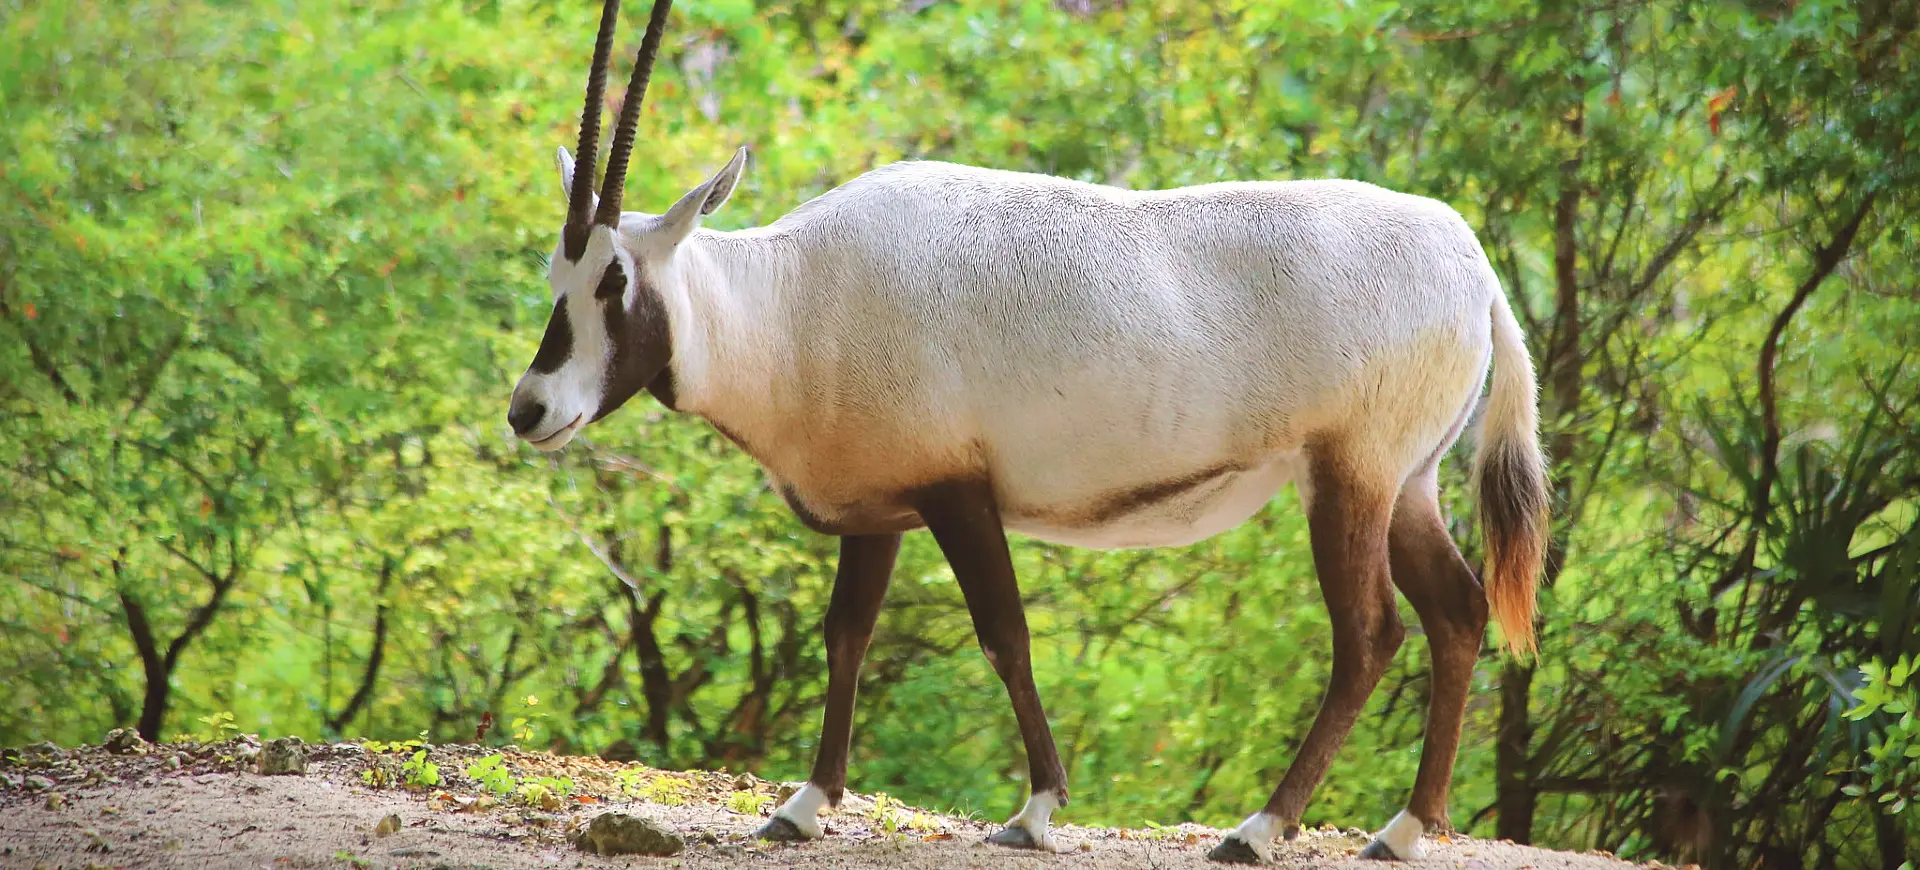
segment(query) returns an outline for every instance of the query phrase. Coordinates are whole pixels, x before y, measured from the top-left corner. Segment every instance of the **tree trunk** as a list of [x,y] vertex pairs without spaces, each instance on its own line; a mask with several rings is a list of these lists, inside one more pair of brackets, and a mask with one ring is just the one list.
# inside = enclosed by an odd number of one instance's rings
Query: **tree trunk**
[[167,711],[170,694],[170,675],[164,668],[143,662],[146,684],[141,715],[137,728],[141,736],[150,743],[161,742],[161,731]]
[[147,742],[159,743],[170,695],[170,664],[160,650],[155,640],[143,606],[123,590],[118,593],[129,631],[141,661],[145,682],[144,696],[137,730]]
[[1501,680],[1501,707],[1496,747],[1496,770],[1497,802],[1496,837],[1518,843],[1530,843],[1537,796],[1529,769],[1532,728],[1528,709],[1533,668],[1516,660],[1510,660],[1503,669]]
[[396,561],[390,557],[384,559],[375,595],[377,599],[373,639],[360,683],[343,710],[326,718],[327,727],[337,733],[343,733],[348,724],[368,704],[376,687],[384,656],[384,648],[388,638],[390,605],[386,597],[391,579],[397,567]]
[[1881,853],[1881,866],[1887,870],[1898,870],[1907,864],[1909,852],[1906,839],[1902,835],[1902,820],[1892,815],[1875,811],[1875,833],[1878,846]]
[[[1576,230],[1584,191],[1580,177],[1584,153],[1577,151],[1559,166],[1559,192],[1553,208],[1555,303],[1548,353],[1544,355],[1542,378],[1549,386],[1548,421],[1559,428],[1549,437],[1550,463],[1567,464],[1575,445],[1569,422],[1580,406],[1584,360]],[[1502,702],[1496,748],[1497,836],[1518,843],[1530,843],[1537,793],[1532,777],[1530,750],[1532,730],[1529,706],[1534,668],[1511,658],[1503,668],[1501,683]],[[1564,560],[1573,517],[1558,516],[1549,543],[1542,586],[1551,587]],[[1563,514],[1569,504],[1569,477],[1556,473],[1554,480],[1556,500]],[[1583,117],[1577,114],[1566,123],[1576,138],[1584,133]]]

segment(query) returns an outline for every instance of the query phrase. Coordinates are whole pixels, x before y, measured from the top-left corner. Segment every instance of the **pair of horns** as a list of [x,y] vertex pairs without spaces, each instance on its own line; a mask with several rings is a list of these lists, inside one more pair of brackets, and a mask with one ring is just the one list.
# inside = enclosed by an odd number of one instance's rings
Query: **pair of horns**
[[[588,212],[591,205],[596,164],[600,116],[612,44],[619,11],[619,0],[605,0],[591,67],[568,206],[568,214],[563,233],[568,258],[577,259],[584,251],[590,226]],[[624,96],[609,153],[607,170],[597,210],[591,217],[591,223],[617,228],[620,216],[622,196],[640,108],[671,6],[671,0],[655,0],[627,91]]]

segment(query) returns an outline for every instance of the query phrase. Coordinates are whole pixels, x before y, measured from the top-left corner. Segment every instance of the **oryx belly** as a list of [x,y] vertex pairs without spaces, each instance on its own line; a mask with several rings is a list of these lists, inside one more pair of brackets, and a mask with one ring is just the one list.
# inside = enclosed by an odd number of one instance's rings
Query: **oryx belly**
[[1102,493],[1093,497],[1035,492],[1011,479],[1005,485],[1003,519],[1009,529],[1039,539],[1067,545],[1101,549],[1184,546],[1231,529],[1250,518],[1302,470],[1302,455],[1296,450],[1273,456],[1254,466],[1218,465],[1177,474],[1152,478],[1118,469],[1101,483]]

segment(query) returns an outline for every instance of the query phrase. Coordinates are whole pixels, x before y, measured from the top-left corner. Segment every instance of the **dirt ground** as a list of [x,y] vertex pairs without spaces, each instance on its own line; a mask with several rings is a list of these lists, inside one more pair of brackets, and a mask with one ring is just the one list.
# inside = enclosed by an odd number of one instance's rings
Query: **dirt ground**
[[[473,746],[434,746],[426,758],[438,765],[438,784],[420,786],[421,772],[401,769],[412,749],[373,751],[360,743],[311,746],[304,774],[263,775],[257,771],[261,746],[247,737],[213,744],[151,746],[125,740],[114,753],[97,746],[64,751],[46,744],[9,751],[0,761],[0,868],[497,868],[846,868],[1093,870],[1217,868],[1203,857],[1223,832],[1196,825],[1136,830],[1060,826],[1058,855],[1013,851],[982,842],[998,826],[924,812],[875,796],[849,795],[839,812],[826,817],[827,838],[797,845],[759,842],[750,838],[784,785],[726,773],[666,772],[598,760],[506,751],[503,763],[513,780],[499,798],[463,774],[467,765],[496,751]],[[1465,870],[1624,870],[1635,866],[1604,855],[1556,853],[1504,843],[1456,837],[1428,842],[1430,858],[1405,866]],[[591,855],[575,847],[572,835],[607,811],[647,817],[684,837],[685,849],[669,857]],[[1367,842],[1364,831],[1316,830],[1276,848],[1275,866],[1288,868],[1379,867],[1350,857]]]

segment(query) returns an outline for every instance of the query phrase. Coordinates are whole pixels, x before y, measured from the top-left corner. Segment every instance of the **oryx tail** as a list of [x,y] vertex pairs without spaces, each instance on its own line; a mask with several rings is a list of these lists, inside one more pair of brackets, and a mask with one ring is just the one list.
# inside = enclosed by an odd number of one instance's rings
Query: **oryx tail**
[[1482,576],[1492,612],[1501,625],[1509,650],[1516,653],[1534,650],[1535,587],[1546,549],[1549,496],[1544,456],[1539,446],[1536,380],[1522,334],[1505,294],[1496,290],[1492,310],[1492,384],[1474,463],[1480,518],[1487,552]]

